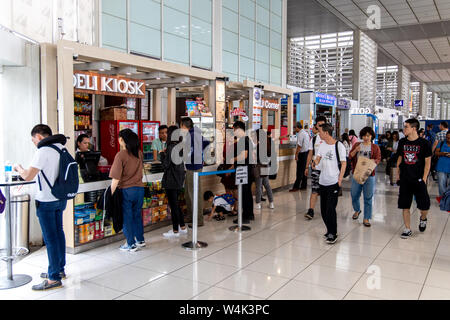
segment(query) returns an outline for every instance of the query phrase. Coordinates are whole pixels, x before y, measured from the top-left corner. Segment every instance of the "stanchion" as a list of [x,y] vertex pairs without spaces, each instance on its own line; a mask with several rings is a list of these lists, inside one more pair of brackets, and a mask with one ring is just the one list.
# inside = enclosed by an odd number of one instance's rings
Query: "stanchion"
[[243,226],[242,224],[243,220],[242,215],[242,184],[239,184],[238,187],[238,225],[229,227],[229,230],[234,232],[238,232],[249,231],[252,229],[248,226]]
[[208,244],[204,242],[198,241],[197,236],[198,238],[198,193],[199,177],[199,173],[195,171],[194,175],[193,180],[194,178],[193,185],[194,192],[193,197],[193,203],[192,226],[192,241],[185,243],[182,245],[185,249],[190,250],[196,250],[202,248],[204,248],[208,246]]

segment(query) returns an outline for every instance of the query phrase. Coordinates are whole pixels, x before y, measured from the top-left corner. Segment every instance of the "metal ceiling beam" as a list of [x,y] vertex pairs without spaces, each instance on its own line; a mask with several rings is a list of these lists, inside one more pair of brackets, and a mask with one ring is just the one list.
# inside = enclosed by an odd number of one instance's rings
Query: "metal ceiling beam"
[[446,69],[450,69],[450,63],[431,63],[429,64],[421,64],[411,65],[407,65],[408,69],[412,72],[417,71],[438,70]]

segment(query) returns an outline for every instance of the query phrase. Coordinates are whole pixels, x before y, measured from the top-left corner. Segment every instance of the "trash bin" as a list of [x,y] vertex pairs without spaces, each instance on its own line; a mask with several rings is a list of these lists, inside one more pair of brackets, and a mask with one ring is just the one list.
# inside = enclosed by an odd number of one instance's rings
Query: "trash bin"
[[[30,195],[24,193],[23,195],[11,196],[11,235],[13,254],[19,256],[28,254],[29,250],[29,222],[30,200]],[[6,223],[5,213],[0,214],[0,248],[3,252],[7,248],[6,229],[7,228]]]

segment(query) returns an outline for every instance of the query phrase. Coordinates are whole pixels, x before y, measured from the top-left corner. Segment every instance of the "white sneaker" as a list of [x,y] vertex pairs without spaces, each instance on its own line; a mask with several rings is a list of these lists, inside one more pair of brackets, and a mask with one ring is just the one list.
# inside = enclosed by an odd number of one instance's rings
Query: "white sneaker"
[[274,203],[272,201],[269,205],[270,210],[271,209],[275,209]]
[[174,231],[172,230],[167,231],[169,232],[163,233],[163,235],[164,237],[169,238],[175,237],[179,237],[179,233],[174,233]]
[[184,230],[180,228],[179,229],[179,234],[187,234],[188,233],[188,229],[187,226]]
[[262,207],[260,203],[258,203],[255,205],[255,209],[261,209]]

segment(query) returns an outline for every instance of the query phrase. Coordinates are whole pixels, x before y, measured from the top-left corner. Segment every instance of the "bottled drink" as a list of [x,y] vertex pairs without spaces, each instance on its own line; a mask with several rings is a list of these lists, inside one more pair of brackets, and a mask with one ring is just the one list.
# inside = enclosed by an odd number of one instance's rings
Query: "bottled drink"
[[5,173],[5,182],[11,182],[12,180],[12,166],[11,162],[7,161],[6,160],[4,169]]

